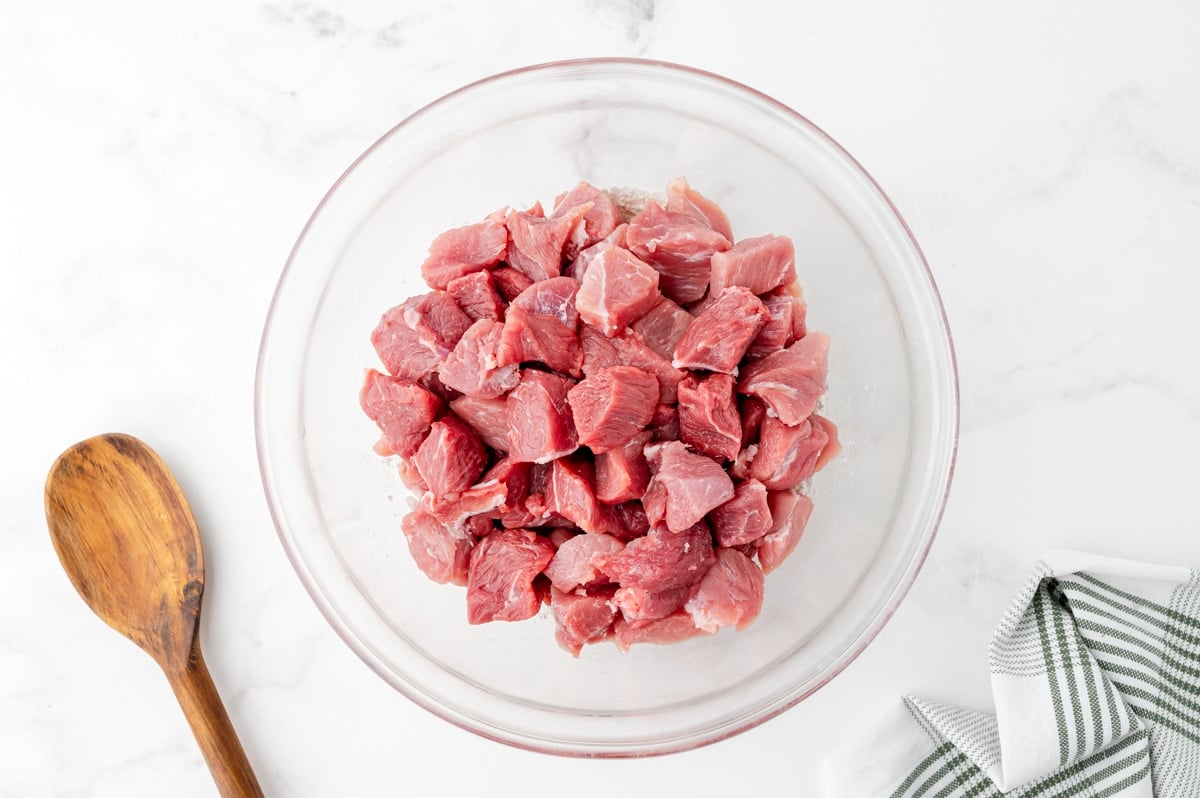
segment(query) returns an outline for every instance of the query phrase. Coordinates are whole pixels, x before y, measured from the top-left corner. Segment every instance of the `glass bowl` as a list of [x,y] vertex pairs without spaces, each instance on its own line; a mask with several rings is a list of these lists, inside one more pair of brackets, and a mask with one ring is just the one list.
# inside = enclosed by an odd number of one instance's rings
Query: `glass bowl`
[[[367,150],[332,187],[305,226],[283,271],[264,331],[256,384],[256,433],[264,487],[283,545],[304,585],[336,631],[373,670],[409,698],[443,718],[486,737],[529,749],[579,756],[641,756],[689,749],[739,733],[791,707],[832,679],[870,643],[907,593],[933,540],[952,473],[958,418],[956,376],[950,336],[932,277],[907,226],[881,189],[848,153],[807,119],[764,94],[712,74],[661,62],[603,59],[546,64],[504,73],[459,89],[411,115]],[[547,202],[582,178],[602,187],[660,189],[678,175],[724,207],[739,238],[773,232],[794,238],[798,274],[809,303],[809,327],[832,335],[825,414],[839,425],[845,451],[811,482],[815,511],[800,545],[785,565],[767,577],[764,610],[753,626],[671,646],[589,646],[577,660],[556,647],[549,613],[522,623],[466,624],[463,588],[433,584],[414,567],[399,525],[411,499],[389,463],[371,451],[378,432],[356,404],[363,371],[377,362],[368,337],[384,309],[425,290],[418,270],[430,240],[448,227],[474,222],[499,207]]]

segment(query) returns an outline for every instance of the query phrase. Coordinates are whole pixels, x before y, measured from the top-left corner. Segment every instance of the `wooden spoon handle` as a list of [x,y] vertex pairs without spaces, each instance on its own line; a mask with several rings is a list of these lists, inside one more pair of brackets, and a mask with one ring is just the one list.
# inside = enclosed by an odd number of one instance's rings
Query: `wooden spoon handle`
[[222,798],[262,798],[263,794],[205,664],[198,645],[196,645],[185,669],[166,674],[199,745]]

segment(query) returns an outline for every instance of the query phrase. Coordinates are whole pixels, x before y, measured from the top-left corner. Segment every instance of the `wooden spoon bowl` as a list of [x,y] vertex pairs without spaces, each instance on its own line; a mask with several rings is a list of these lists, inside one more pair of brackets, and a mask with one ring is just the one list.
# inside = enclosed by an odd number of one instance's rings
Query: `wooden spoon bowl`
[[204,564],[198,529],[185,497],[167,467],[154,451],[133,436],[107,433],[72,446],[54,462],[46,482],[45,501],[48,526],[58,556],[76,590],[97,615],[152,656],[165,673],[188,720],[222,797],[263,795],[205,665],[200,648],[199,621],[204,585]]

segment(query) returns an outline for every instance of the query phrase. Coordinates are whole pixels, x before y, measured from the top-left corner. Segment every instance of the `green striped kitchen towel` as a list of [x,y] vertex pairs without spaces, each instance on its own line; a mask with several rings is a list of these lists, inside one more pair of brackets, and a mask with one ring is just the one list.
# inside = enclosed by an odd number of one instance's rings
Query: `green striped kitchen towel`
[[988,650],[995,714],[978,713],[908,696],[872,731],[832,756],[827,764],[829,793],[836,798],[1200,798],[1200,572],[1186,568],[1154,565],[1057,550],[1046,555],[998,625]]

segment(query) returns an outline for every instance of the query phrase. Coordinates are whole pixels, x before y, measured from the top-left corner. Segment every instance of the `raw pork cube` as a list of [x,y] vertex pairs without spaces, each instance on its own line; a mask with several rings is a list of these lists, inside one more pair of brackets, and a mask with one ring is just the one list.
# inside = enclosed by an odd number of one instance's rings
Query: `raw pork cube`
[[707,513],[733,497],[734,489],[731,479],[724,469],[711,458],[691,452],[680,442],[670,441],[647,446],[645,451],[653,476],[651,483],[659,484],[666,493],[665,524],[672,531],[680,532],[691,527],[702,519]]
[[381,360],[389,372],[395,376],[417,381],[434,370],[449,353],[472,322],[447,294],[436,292],[411,298],[386,312],[370,338]]
[[490,448],[507,452],[508,442],[507,400],[503,398],[488,398],[473,396],[462,396],[451,401],[450,405],[453,412],[471,427]]
[[592,256],[587,269],[579,285],[576,307],[583,320],[611,336],[648,312],[660,299],[658,291],[659,273],[637,258],[628,250],[609,245]]
[[766,405],[758,398],[751,396],[742,396],[739,402],[739,411],[741,416],[742,434],[742,446],[745,447],[758,441],[761,425],[766,416]]
[[810,418],[814,427],[819,426],[823,429],[827,438],[827,442],[823,448],[814,465],[813,472],[818,472],[841,452],[841,446],[836,425],[831,421],[814,413]]
[[575,333],[554,316],[531,313],[521,306],[514,304],[509,306],[498,348],[498,361],[504,365],[528,362],[540,362],[552,369],[577,376],[581,374],[583,355]]
[[609,245],[627,249],[626,232],[628,228],[628,224],[622,223],[615,228],[607,237],[584,249],[564,268],[564,274],[581,282],[591,261],[593,256],[606,249]]
[[568,210],[556,218],[545,218],[539,204],[529,211],[513,211],[508,218],[509,243],[506,260],[508,264],[536,282],[560,275],[564,248],[571,232],[592,207],[590,202]]
[[545,463],[572,452],[579,447],[577,434],[566,392],[572,384],[566,378],[534,370],[523,370],[520,384],[509,393],[507,402],[508,452],[510,457],[517,461]]
[[715,632],[718,627],[733,626],[740,630],[749,625],[758,615],[762,607],[764,588],[764,576],[758,565],[741,553],[732,549],[719,549],[716,562],[705,574],[684,606],[685,611],[690,615],[696,627],[709,632]]
[[759,480],[770,490],[783,490],[792,488],[812,475],[824,449],[829,441],[828,433],[823,425],[806,419],[796,426],[788,426],[778,419],[768,417],[763,421],[757,453],[751,463],[749,475]]
[[[748,349],[747,356],[751,358],[760,358],[771,354],[791,344],[797,339],[795,319],[797,313],[803,313],[803,302],[785,291],[775,291],[761,299],[768,314],[768,319]],[[802,316],[800,325],[804,325]]]
[[576,534],[562,542],[550,563],[545,569],[545,573],[556,589],[566,592],[572,592],[579,588],[588,588],[598,584],[608,583],[608,579],[599,571],[598,562],[607,556],[615,554],[623,550],[625,544],[616,538],[606,534],[585,534]]
[[709,517],[719,546],[730,548],[741,546],[759,539],[771,530],[772,520],[768,499],[768,491],[761,482],[751,479],[738,484],[732,499],[713,510]]
[[725,290],[702,312],[697,316],[679,340],[675,348],[673,365],[678,368],[703,369],[731,374],[736,373],[740,360],[768,318],[761,300],[747,289],[736,285]]
[[632,500],[618,505],[613,505],[613,509],[623,529],[623,533],[617,536],[626,541],[645,535],[649,532],[650,524],[641,501]]
[[670,299],[660,296],[658,303],[643,316],[632,323],[632,329],[640,334],[646,345],[665,358],[672,358],[676,344],[693,321],[692,315]]
[[651,200],[645,209],[630,220],[626,236],[629,249],[660,272],[660,291],[681,305],[701,299],[707,289],[711,270],[710,261],[713,254],[731,248],[729,240],[711,228],[707,221],[701,221],[689,213],[671,213]]
[[674,532],[665,527],[654,527],[645,536],[629,541],[621,552],[600,558],[598,564],[601,570],[608,578],[624,587],[638,587],[654,592],[689,586],[698,582],[714,561],[711,532],[703,522],[679,532]]
[[531,464],[515,461],[505,457],[490,468],[482,478],[485,483],[494,480],[503,485],[505,489],[505,500],[497,509],[497,518],[505,528],[514,528],[532,525],[536,519],[526,510],[525,503],[530,491]]
[[614,623],[614,641],[621,652],[627,652],[632,645],[640,643],[659,644],[672,644],[706,634],[705,630],[697,629],[690,615],[681,610],[659,620],[629,621],[619,616]]
[[592,462],[581,453],[553,460],[545,491],[545,505],[547,510],[565,518],[585,532],[594,533],[621,532],[620,522],[610,508],[599,504],[594,493],[594,472]]
[[574,260],[580,250],[589,247],[611,235],[617,226],[623,222],[622,213],[610,195],[582,180],[570,191],[558,197],[555,203],[551,218],[559,218],[570,214],[575,208],[586,205],[590,206],[582,218],[582,225],[577,226],[575,233],[568,242],[564,253],[568,260]]
[[504,259],[508,246],[508,234],[503,217],[494,214],[482,222],[446,231],[435,238],[429,249],[429,255],[421,267],[422,275],[427,284],[436,289],[446,289],[450,281],[467,274],[492,267]]
[[408,380],[386,376],[373,369],[368,369],[360,395],[360,405],[368,417],[378,425],[383,437],[375,449],[380,455],[397,454],[403,457],[411,457],[417,450],[442,407],[442,401],[420,386]]
[[639,334],[631,330],[626,330],[611,338],[590,325],[582,324],[579,339],[583,354],[583,373],[589,376],[600,369],[620,365],[632,366],[652,374],[659,382],[660,402],[671,403],[676,401],[678,384],[684,372],[672,366],[670,362],[646,345]]
[[428,486],[420,476],[419,472],[411,460],[405,457],[399,457],[397,460],[397,471],[402,483],[410,490],[420,493],[423,493],[428,490]]
[[614,366],[596,371],[569,390],[568,396],[580,443],[599,453],[624,445],[643,429],[653,416],[660,393],[657,380],[645,371],[631,366]]
[[560,646],[577,658],[584,645],[606,639],[616,616],[616,610],[609,599],[603,596],[579,596],[552,589],[551,606],[556,624],[555,637]]
[[732,460],[736,458],[741,447],[742,425],[736,402],[734,378],[726,374],[715,373],[703,378],[691,374],[681,382],[678,390],[679,404],[678,409],[680,440],[698,452],[714,457]]
[[649,425],[652,432],[654,441],[680,440],[680,426],[678,409],[674,404],[659,404]]
[[467,583],[468,566],[473,544],[469,537],[454,534],[434,517],[420,509],[415,509],[404,516],[401,526],[414,561],[420,570],[433,581],[442,584],[448,583],[463,585]]
[[438,369],[438,375],[444,385],[469,396],[495,398],[505,393],[516,385],[520,377],[517,364],[498,365],[498,350],[504,330],[504,325],[491,319],[478,319],[464,334]]
[[735,285],[747,287],[753,294],[764,294],[780,286],[790,285],[796,279],[793,242],[787,236],[766,235],[740,240],[730,250],[715,253],[711,260],[710,292],[719,295],[724,289]]
[[795,549],[802,536],[813,510],[813,504],[810,498],[789,490],[770,492],[769,498],[772,520],[771,532],[756,542],[758,557],[763,573],[769,573],[777,568]]
[[757,396],[765,402],[769,414],[789,425],[797,425],[811,414],[825,389],[829,336],[813,331],[786,349],[748,364],[742,371],[738,387],[739,392]]
[[595,456],[596,496],[599,501],[608,504],[619,504],[641,498],[644,493],[650,477],[649,468],[643,453],[644,446],[652,439],[650,433],[644,431],[634,436],[625,445],[608,450]]
[[524,620],[536,614],[543,601],[534,588],[533,582],[551,560],[555,550],[550,541],[529,530],[499,530],[480,540],[471,552],[467,584],[467,614],[469,623],[476,624],[497,620],[506,621]]
[[616,591],[612,600],[627,621],[654,620],[664,618],[683,607],[691,591],[690,587],[682,587],[656,592],[649,591],[642,588],[629,586],[620,588]]
[[449,415],[432,425],[428,435],[412,459],[422,478],[434,494],[444,497],[467,489],[477,481],[487,464],[487,454],[481,441],[465,423],[453,415]]
[[576,329],[579,316],[576,306],[576,299],[580,283],[569,277],[555,277],[532,284],[513,299],[511,305],[523,308],[532,314],[555,317],[572,332]]
[[531,286],[534,282],[523,273],[510,267],[499,267],[491,272],[492,279],[497,291],[505,302],[510,302]]
[[483,481],[457,494],[443,496],[430,492],[425,493],[421,500],[421,507],[453,532],[464,535],[471,534],[478,536],[491,532],[491,512],[502,506],[506,500],[507,486],[497,479]]
[[690,187],[686,179],[681,176],[670,181],[667,186],[667,210],[673,213],[686,214],[698,219],[702,219],[715,231],[731,242],[734,240],[728,218],[718,205]]
[[447,284],[446,292],[469,318],[473,320],[485,319],[500,320],[502,314],[503,304],[494,286],[491,274],[486,271],[479,271],[452,280]]

